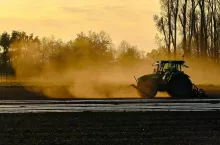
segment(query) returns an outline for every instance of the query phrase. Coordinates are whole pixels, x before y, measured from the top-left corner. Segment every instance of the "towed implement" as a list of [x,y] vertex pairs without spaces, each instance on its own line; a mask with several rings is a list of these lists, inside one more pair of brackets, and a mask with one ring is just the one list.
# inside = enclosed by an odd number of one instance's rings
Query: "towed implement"
[[166,60],[162,61],[158,61],[154,64],[152,65],[157,67],[152,74],[145,75],[140,77],[141,78],[136,79],[137,85],[132,85],[137,91],[140,97],[145,98],[154,98],[159,90],[159,92],[166,92],[172,97],[180,98],[193,97],[206,97],[205,93],[202,89],[198,89],[191,81],[189,76],[182,71],[182,67],[184,67],[189,68],[187,67],[189,66],[185,65],[185,61],[181,60],[177,61],[178,60]]

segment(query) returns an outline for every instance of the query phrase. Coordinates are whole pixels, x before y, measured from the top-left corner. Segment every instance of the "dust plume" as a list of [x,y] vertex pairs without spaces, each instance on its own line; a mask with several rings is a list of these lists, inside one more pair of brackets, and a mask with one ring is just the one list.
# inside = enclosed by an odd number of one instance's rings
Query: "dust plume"
[[204,59],[197,60],[193,59],[186,59],[186,64],[190,67],[188,68],[184,68],[184,72],[188,74],[193,82],[193,83],[197,84],[206,85],[216,85],[216,86],[220,84],[220,75],[219,77],[220,71],[220,67],[218,63],[204,60]]
[[[94,98],[117,98],[138,97],[135,90],[129,85],[135,83],[133,76],[139,73],[133,68],[125,70],[118,68],[110,67],[112,68],[89,68],[80,70],[68,68],[67,67],[65,71],[61,72],[55,68],[44,68],[42,72],[38,75],[31,76],[28,67],[27,70],[29,74],[29,77],[23,77],[21,72],[19,75],[20,80],[24,80],[26,86],[33,84],[41,89],[36,91],[42,92],[46,95],[50,97],[56,98],[65,97]],[[26,69],[22,67],[22,71],[26,71]],[[31,71],[34,71],[33,67]],[[144,73],[144,70],[141,71]]]
[[[140,60],[136,61],[123,58],[123,61],[117,62],[109,62],[105,60],[108,54],[103,57],[98,57],[99,60],[94,60],[98,56],[92,57],[93,52],[88,52],[91,50],[86,42],[80,43],[80,50],[77,49],[76,51],[83,51],[75,55],[77,52],[74,51],[74,56],[69,54],[73,54],[69,49],[65,49],[65,51],[61,49],[57,49],[49,48],[53,51],[48,52],[48,50],[44,48],[40,47],[34,43],[23,44],[19,41],[19,45],[25,46],[18,49],[11,49],[9,54],[12,65],[16,73],[16,78],[29,90],[37,92],[42,93],[47,96],[53,98],[86,98],[138,98],[137,94],[135,89],[129,85],[136,83],[133,75],[140,76],[152,72],[153,68],[151,65],[153,63],[149,61]],[[112,53],[109,50],[108,53]]]
[[[21,83],[29,90],[36,92],[42,93],[47,96],[53,98],[138,98],[138,96],[135,89],[129,85],[136,83],[134,77],[134,76],[139,77],[143,75],[152,73],[154,68],[152,65],[156,59],[146,59],[142,52],[138,50],[135,46],[130,45],[126,42],[122,42],[117,50],[112,44],[111,40],[106,34],[101,32],[100,34],[92,33],[87,36],[83,34],[79,34],[77,38],[73,41],[70,41],[65,43],[59,40],[44,38],[40,41],[30,41],[29,40],[16,41],[11,44],[9,52],[10,62],[14,69],[16,74],[16,79]],[[205,61],[188,59],[186,62],[190,67],[183,70],[191,77],[192,82],[196,84],[219,84],[220,80],[219,74],[220,68],[217,64]],[[165,54],[160,57],[165,57]]]

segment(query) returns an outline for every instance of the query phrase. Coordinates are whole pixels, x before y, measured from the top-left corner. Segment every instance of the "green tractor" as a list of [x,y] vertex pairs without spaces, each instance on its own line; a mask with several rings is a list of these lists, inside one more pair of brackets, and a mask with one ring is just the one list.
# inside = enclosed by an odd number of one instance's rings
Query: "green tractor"
[[187,67],[189,66],[185,65],[185,61],[181,60],[177,61],[178,60],[165,60],[161,61],[157,61],[153,66],[157,66],[156,70],[155,68],[153,74],[145,75],[137,79],[135,78],[137,82],[137,85],[132,85],[137,91],[139,95],[143,98],[154,98],[159,90],[161,92],[166,92],[172,97],[180,98],[193,97],[206,97],[205,93],[202,89],[198,89],[191,81],[189,76],[182,71],[182,67],[184,67],[189,68]]

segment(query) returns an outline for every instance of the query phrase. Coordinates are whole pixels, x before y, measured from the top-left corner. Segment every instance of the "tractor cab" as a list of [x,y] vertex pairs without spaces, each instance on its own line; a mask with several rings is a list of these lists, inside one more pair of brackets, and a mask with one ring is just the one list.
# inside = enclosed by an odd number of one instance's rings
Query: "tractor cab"
[[166,60],[160,60],[162,61],[158,61],[154,64],[152,65],[154,66],[158,66],[156,67],[158,68],[154,69],[154,73],[159,74],[163,74],[169,70],[173,71],[177,70],[178,71],[182,71],[182,67],[184,67],[188,68],[188,66],[184,64],[186,62],[182,60],[176,61],[178,60],[170,60],[164,61]]

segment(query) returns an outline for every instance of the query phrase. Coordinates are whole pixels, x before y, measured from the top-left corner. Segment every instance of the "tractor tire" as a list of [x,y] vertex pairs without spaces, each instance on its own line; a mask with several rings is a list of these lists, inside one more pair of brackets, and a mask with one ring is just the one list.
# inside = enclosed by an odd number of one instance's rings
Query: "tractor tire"
[[168,91],[167,89],[168,94],[174,98],[186,98],[191,96],[192,92],[192,83],[188,76],[183,74],[178,74],[180,75],[176,75],[172,76],[172,77],[168,83]]
[[156,96],[157,92],[157,90],[153,89],[155,90],[151,90],[151,92],[147,92],[147,94],[145,89],[144,91],[139,89],[137,91],[138,95],[142,98],[152,99]]
[[157,89],[158,89],[157,85],[155,85],[155,82],[153,80],[149,81],[149,80],[138,84],[137,89],[138,87],[138,93],[141,98],[147,98],[151,99],[155,97],[157,93]]

